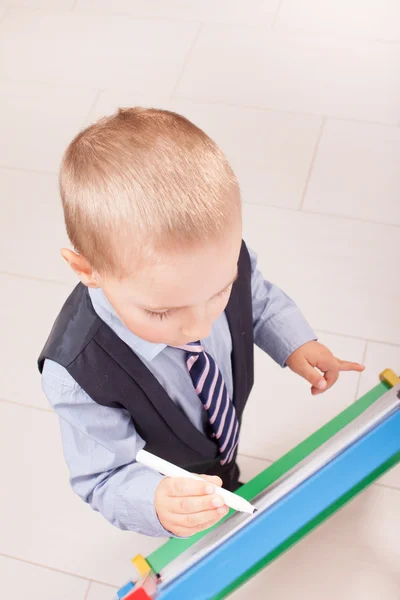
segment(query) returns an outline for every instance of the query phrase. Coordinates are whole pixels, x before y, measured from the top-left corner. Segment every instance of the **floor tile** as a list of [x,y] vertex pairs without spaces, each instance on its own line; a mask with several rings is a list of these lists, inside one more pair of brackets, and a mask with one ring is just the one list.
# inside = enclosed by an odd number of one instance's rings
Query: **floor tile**
[[279,5],[279,0],[249,0],[245,3],[235,0],[192,0],[188,2],[184,0],[169,0],[168,4],[160,0],[115,0],[111,3],[106,0],[78,0],[76,11],[82,11],[116,13],[124,13],[132,15],[138,18],[152,18],[186,20],[195,20],[209,22],[214,22],[248,24],[259,24],[270,25]]
[[0,169],[0,196],[4,202],[4,207],[0,224],[0,270],[29,276],[70,283],[76,282],[77,278],[65,263],[60,254],[61,247],[70,245],[67,238],[58,187],[57,175],[6,169]]
[[275,26],[279,30],[287,30],[314,33],[331,33],[343,36],[361,36],[383,40],[400,40],[400,7],[397,0],[366,0],[339,0],[333,3],[328,0],[283,0]]
[[[327,393],[313,397],[308,383],[288,369],[282,369],[260,350],[256,349],[255,362],[255,385],[245,411],[239,453],[274,461],[301,442],[347,407],[354,400],[359,376],[355,373],[343,373],[336,384]],[[335,355],[347,360],[362,361],[364,342],[332,335],[320,334],[320,341],[330,348]]]
[[2,456],[11,456],[13,461],[3,461],[2,470],[3,484],[9,493],[0,495],[0,552],[114,586],[118,586],[132,576],[130,558],[140,552],[146,556],[164,541],[121,531],[111,526],[100,514],[93,511],[78,498],[69,487],[67,467],[62,454],[60,434],[56,414],[0,402],[0,444]]
[[57,172],[62,155],[67,146],[83,125],[97,93],[93,90],[62,86],[30,83],[19,83],[0,81],[0,136],[8,142],[0,146],[0,165],[4,166],[51,172]]
[[[367,600],[397,600],[400,593],[400,578],[398,572],[398,553],[400,548],[395,529],[400,513],[394,504],[399,501],[399,492],[386,491],[382,494],[391,497],[389,501],[374,487],[337,514],[286,553],[231,596],[235,600],[244,600],[250,597],[275,600],[278,588],[280,600],[298,600],[305,598],[312,600],[319,600],[322,596],[327,600],[363,598]],[[372,533],[369,529],[368,513],[363,512],[367,504],[375,517],[375,526]],[[389,503],[391,512],[386,517],[378,510],[388,508]],[[390,538],[383,539],[390,529],[391,522],[393,533]],[[345,543],[351,538],[351,544]],[[379,525],[383,531],[379,533]]]
[[400,273],[397,267],[398,245],[398,228],[334,217],[268,208],[264,206],[253,206],[244,204],[244,235],[247,242],[259,255],[260,266],[264,276],[284,289],[297,303],[315,328],[324,331],[365,338],[376,341],[400,344],[400,314],[398,310],[398,291],[400,287]]
[[[105,88],[127,88],[140,91],[153,89],[166,93],[171,93],[198,28],[198,23],[149,20],[137,20],[124,16],[67,13],[61,14],[36,11],[16,11],[8,13],[2,24],[2,60],[0,64],[0,76],[50,82],[58,82]],[[40,29],[40,36],[35,35]]]
[[344,544],[350,553],[357,552],[362,559],[383,569],[387,575],[395,574],[397,583],[400,584],[400,577],[398,567],[400,556],[400,542],[398,534],[400,525],[399,494],[398,490],[386,488],[377,485],[373,485],[356,498],[332,519],[326,523],[330,539],[334,543]]
[[397,124],[400,118],[400,82],[397,76],[400,60],[396,45],[391,44],[375,43],[326,36],[290,35],[266,32],[264,28],[246,28],[210,25],[203,28],[186,65],[183,77],[177,89],[179,95],[218,103],[260,107],[341,117],[352,119]]
[[[119,588],[113,588],[96,583],[92,583],[87,598],[84,600],[114,600],[114,599]],[[124,582],[122,582],[121,585],[122,586]]]
[[20,403],[48,409],[49,405],[42,391],[40,377],[36,363],[39,354],[49,334],[54,321],[64,302],[72,289],[71,285],[56,284],[0,274],[0,288],[2,292],[0,302],[1,327],[2,335],[8,344],[2,344],[0,352],[0,358],[6,377],[0,378],[0,398]]
[[240,470],[240,481],[245,484],[255,477],[260,473],[269,467],[273,463],[270,461],[262,460],[258,458],[251,457],[242,455],[238,455],[237,462],[239,466]]
[[0,573],[2,597],[14,600],[52,600],[85,600],[89,582],[78,578],[45,568],[15,560],[4,556],[0,556]]
[[[361,377],[359,391],[359,397],[377,385],[380,372],[387,368],[392,368],[400,377],[400,346],[393,346],[369,342],[367,348],[365,361],[366,369]],[[398,465],[382,477],[379,481],[381,484],[391,486],[400,489],[400,465]]]
[[33,9],[48,9],[52,11],[67,11],[72,10],[77,0],[11,0],[11,6],[17,7],[21,7]]
[[373,221],[400,225],[400,204],[399,199],[400,175],[398,167],[400,159],[400,129],[394,127],[335,121],[328,121],[324,129],[314,164],[303,207],[307,210],[349,216]]
[[296,208],[300,205],[322,121],[317,117],[231,107],[226,107],[181,101],[173,99],[171,103],[172,108],[196,123],[219,144],[227,156],[239,180],[244,201],[290,208]]

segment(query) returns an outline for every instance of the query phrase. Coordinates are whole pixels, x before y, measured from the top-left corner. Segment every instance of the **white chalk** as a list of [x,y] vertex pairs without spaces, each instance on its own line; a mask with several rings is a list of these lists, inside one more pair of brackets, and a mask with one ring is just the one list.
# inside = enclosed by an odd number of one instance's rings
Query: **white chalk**
[[[174,477],[187,478],[196,480],[205,481],[204,479],[173,464],[144,450],[140,450],[136,457],[136,461],[168,477]],[[244,499],[223,488],[215,486],[215,493],[222,497],[226,505],[235,510],[252,514],[256,511],[256,508]]]

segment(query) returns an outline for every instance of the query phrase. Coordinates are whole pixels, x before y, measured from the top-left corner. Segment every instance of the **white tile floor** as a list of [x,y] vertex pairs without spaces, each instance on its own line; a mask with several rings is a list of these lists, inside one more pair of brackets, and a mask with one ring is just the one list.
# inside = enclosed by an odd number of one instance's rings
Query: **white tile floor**
[[[57,192],[56,172],[63,148],[80,127],[120,106],[138,104],[170,107],[192,118],[221,144],[239,175],[243,191],[246,239],[257,251],[265,275],[285,288],[295,298],[324,341],[343,357],[366,362],[367,370],[361,377],[346,374],[329,394],[312,399],[305,384],[257,352],[257,383],[245,417],[240,461],[247,480],[374,385],[382,367],[400,370],[399,254],[400,212],[398,163],[400,158],[400,9],[398,0],[113,0],[0,0],[0,269],[1,311],[0,446],[2,481],[0,500],[0,589],[2,598],[45,600],[108,600],[130,574],[129,558],[137,552],[147,554],[162,542],[114,529],[82,503],[69,489],[56,418],[47,406],[35,368],[36,357],[56,313],[74,281],[57,251],[66,242]],[[400,471],[398,467],[233,596],[237,600],[249,597],[286,600],[333,599],[397,600],[400,596]]]

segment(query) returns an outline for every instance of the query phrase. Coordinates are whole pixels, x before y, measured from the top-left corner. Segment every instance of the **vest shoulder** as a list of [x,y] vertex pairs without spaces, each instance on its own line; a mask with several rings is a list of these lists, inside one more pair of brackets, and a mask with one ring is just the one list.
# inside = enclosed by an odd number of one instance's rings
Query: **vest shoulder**
[[38,364],[40,372],[43,368],[44,360],[47,358],[56,362],[65,367],[72,363],[92,339],[103,323],[94,310],[87,288],[82,284],[78,284],[67,299],[55,321],[52,329],[45,345],[39,357]]

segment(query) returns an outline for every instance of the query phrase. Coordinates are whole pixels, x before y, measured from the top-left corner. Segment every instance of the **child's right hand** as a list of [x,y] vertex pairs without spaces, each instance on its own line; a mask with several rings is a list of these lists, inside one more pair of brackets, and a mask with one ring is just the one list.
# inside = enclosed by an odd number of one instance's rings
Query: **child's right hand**
[[155,506],[158,517],[164,528],[175,535],[182,537],[187,537],[212,526],[228,513],[229,508],[225,506],[222,497],[214,492],[214,486],[222,486],[222,480],[216,476],[201,475],[205,482],[184,478],[171,478],[167,477],[162,480],[157,488],[155,495]]

